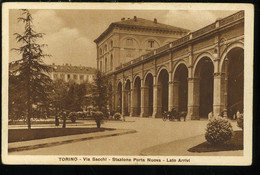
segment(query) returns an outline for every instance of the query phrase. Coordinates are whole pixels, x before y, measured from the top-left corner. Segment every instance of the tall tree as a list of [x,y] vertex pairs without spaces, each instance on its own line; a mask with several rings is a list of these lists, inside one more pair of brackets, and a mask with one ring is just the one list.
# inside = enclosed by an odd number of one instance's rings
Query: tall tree
[[94,81],[93,90],[93,94],[92,92],[94,105],[98,107],[98,111],[99,110],[103,112],[107,112],[106,109],[107,109],[108,101],[110,97],[110,93],[112,93],[108,91],[108,80],[107,76],[102,73],[101,71],[97,71],[96,74]]
[[37,44],[36,40],[43,37],[45,33],[38,33],[33,30],[33,19],[30,13],[27,9],[23,9],[21,17],[18,18],[18,22],[23,22],[25,31],[21,34],[17,33],[14,34],[18,43],[21,43],[21,47],[12,49],[16,51],[23,57],[14,63],[19,65],[17,70],[13,74],[17,76],[18,82],[17,88],[26,95],[24,102],[27,107],[27,117],[28,129],[32,128],[31,127],[31,120],[30,122],[31,116],[32,104],[43,103],[48,100],[48,95],[51,89],[50,83],[52,81],[48,75],[51,70],[51,68],[43,63],[43,58],[51,55],[44,54],[42,48],[46,46],[45,44]]

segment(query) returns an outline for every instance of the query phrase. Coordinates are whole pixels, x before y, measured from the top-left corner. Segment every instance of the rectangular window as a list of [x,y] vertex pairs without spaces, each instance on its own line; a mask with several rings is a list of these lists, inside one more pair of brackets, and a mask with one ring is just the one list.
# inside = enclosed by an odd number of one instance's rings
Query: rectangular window
[[78,79],[78,75],[73,75],[73,79],[76,80]]
[[133,46],[133,39],[127,39],[126,41],[126,45],[129,46]]
[[100,71],[102,71],[102,61],[100,61]]
[[64,74],[60,74],[60,78],[63,79],[65,78],[65,75]]
[[70,79],[70,74],[67,74],[67,79]]
[[84,75],[80,75],[80,80],[83,80],[84,79]]
[[154,42],[155,41],[152,40],[148,41],[148,46],[149,48],[153,48],[154,46]]

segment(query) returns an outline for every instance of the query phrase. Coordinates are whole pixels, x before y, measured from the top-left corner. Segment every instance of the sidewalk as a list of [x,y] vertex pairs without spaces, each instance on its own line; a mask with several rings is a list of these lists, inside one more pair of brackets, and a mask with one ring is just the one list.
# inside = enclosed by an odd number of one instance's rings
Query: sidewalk
[[192,152],[186,151],[190,148],[199,144],[203,142],[205,142],[205,138],[204,134],[202,135],[196,136],[180,140],[174,141],[167,143],[159,145],[154,146],[143,150],[141,151],[141,155],[146,156],[159,156],[157,155],[164,156],[243,156],[243,150],[229,151],[208,152],[200,153],[196,152]]
[[19,142],[8,143],[8,152],[13,152],[17,151],[30,150],[35,149],[42,148],[59,145],[66,143],[69,143],[81,141],[95,139],[107,137],[116,136],[133,133],[136,133],[136,130],[130,129],[118,129],[114,130],[101,132],[97,132],[85,134],[70,135],[68,136],[55,137],[43,139],[34,140]]

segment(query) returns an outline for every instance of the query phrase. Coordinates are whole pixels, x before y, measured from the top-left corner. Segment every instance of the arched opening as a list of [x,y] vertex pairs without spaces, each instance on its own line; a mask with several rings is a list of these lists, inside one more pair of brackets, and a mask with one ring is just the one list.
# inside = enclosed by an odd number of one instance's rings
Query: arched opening
[[[227,111],[227,117],[232,118],[234,114],[238,111],[243,114],[243,110],[244,104],[243,105],[244,87],[244,52],[243,48],[235,47],[228,52],[225,59],[223,63],[222,70],[224,73],[222,77],[222,90],[224,98],[224,107]],[[223,93],[226,92],[228,93]]]
[[157,101],[158,99],[158,116],[162,116],[163,111],[168,111],[168,89],[169,75],[167,70],[165,69],[164,69],[160,71],[158,78],[158,87],[157,91],[158,95]]
[[209,57],[205,57],[201,58],[197,65],[195,74],[195,78],[197,78],[199,79],[199,83],[197,83],[198,87],[199,85],[198,92],[193,92],[196,93],[194,94],[199,93],[198,99],[199,105],[199,117],[206,118],[207,118],[209,113],[213,111],[213,87],[214,79],[213,75],[214,71],[214,67],[213,63]]
[[138,116],[140,115],[141,109],[141,81],[140,77],[138,77],[135,79],[134,86],[134,96],[133,111],[133,115]]
[[130,92],[131,88],[130,84],[130,80],[129,79],[126,81],[125,88],[125,94],[124,92],[125,97],[124,100],[125,98],[124,102],[125,100],[124,104],[125,110],[124,108],[125,115],[129,116],[130,112],[131,104],[131,100],[130,102],[131,98],[131,94]]
[[117,104],[116,111],[121,113],[122,111],[122,84],[120,81],[117,87],[117,102],[116,106]]
[[185,64],[179,64],[175,72],[173,84],[173,106],[179,111],[185,111],[187,112],[188,94],[188,70]]
[[153,112],[153,75],[150,73],[146,76],[145,81],[145,93],[144,97],[145,103],[145,116],[152,116]]

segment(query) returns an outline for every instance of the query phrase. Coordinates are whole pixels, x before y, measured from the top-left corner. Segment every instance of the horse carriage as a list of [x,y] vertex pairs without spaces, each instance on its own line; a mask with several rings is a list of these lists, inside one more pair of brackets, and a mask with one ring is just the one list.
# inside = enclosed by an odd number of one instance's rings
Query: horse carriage
[[162,117],[163,121],[164,121],[168,120],[173,121],[176,119],[176,120],[181,121],[181,118],[184,118],[184,121],[186,121],[187,112],[185,111],[180,111],[180,112],[178,111],[174,108],[173,107],[171,111],[164,111],[163,114],[163,119]]

